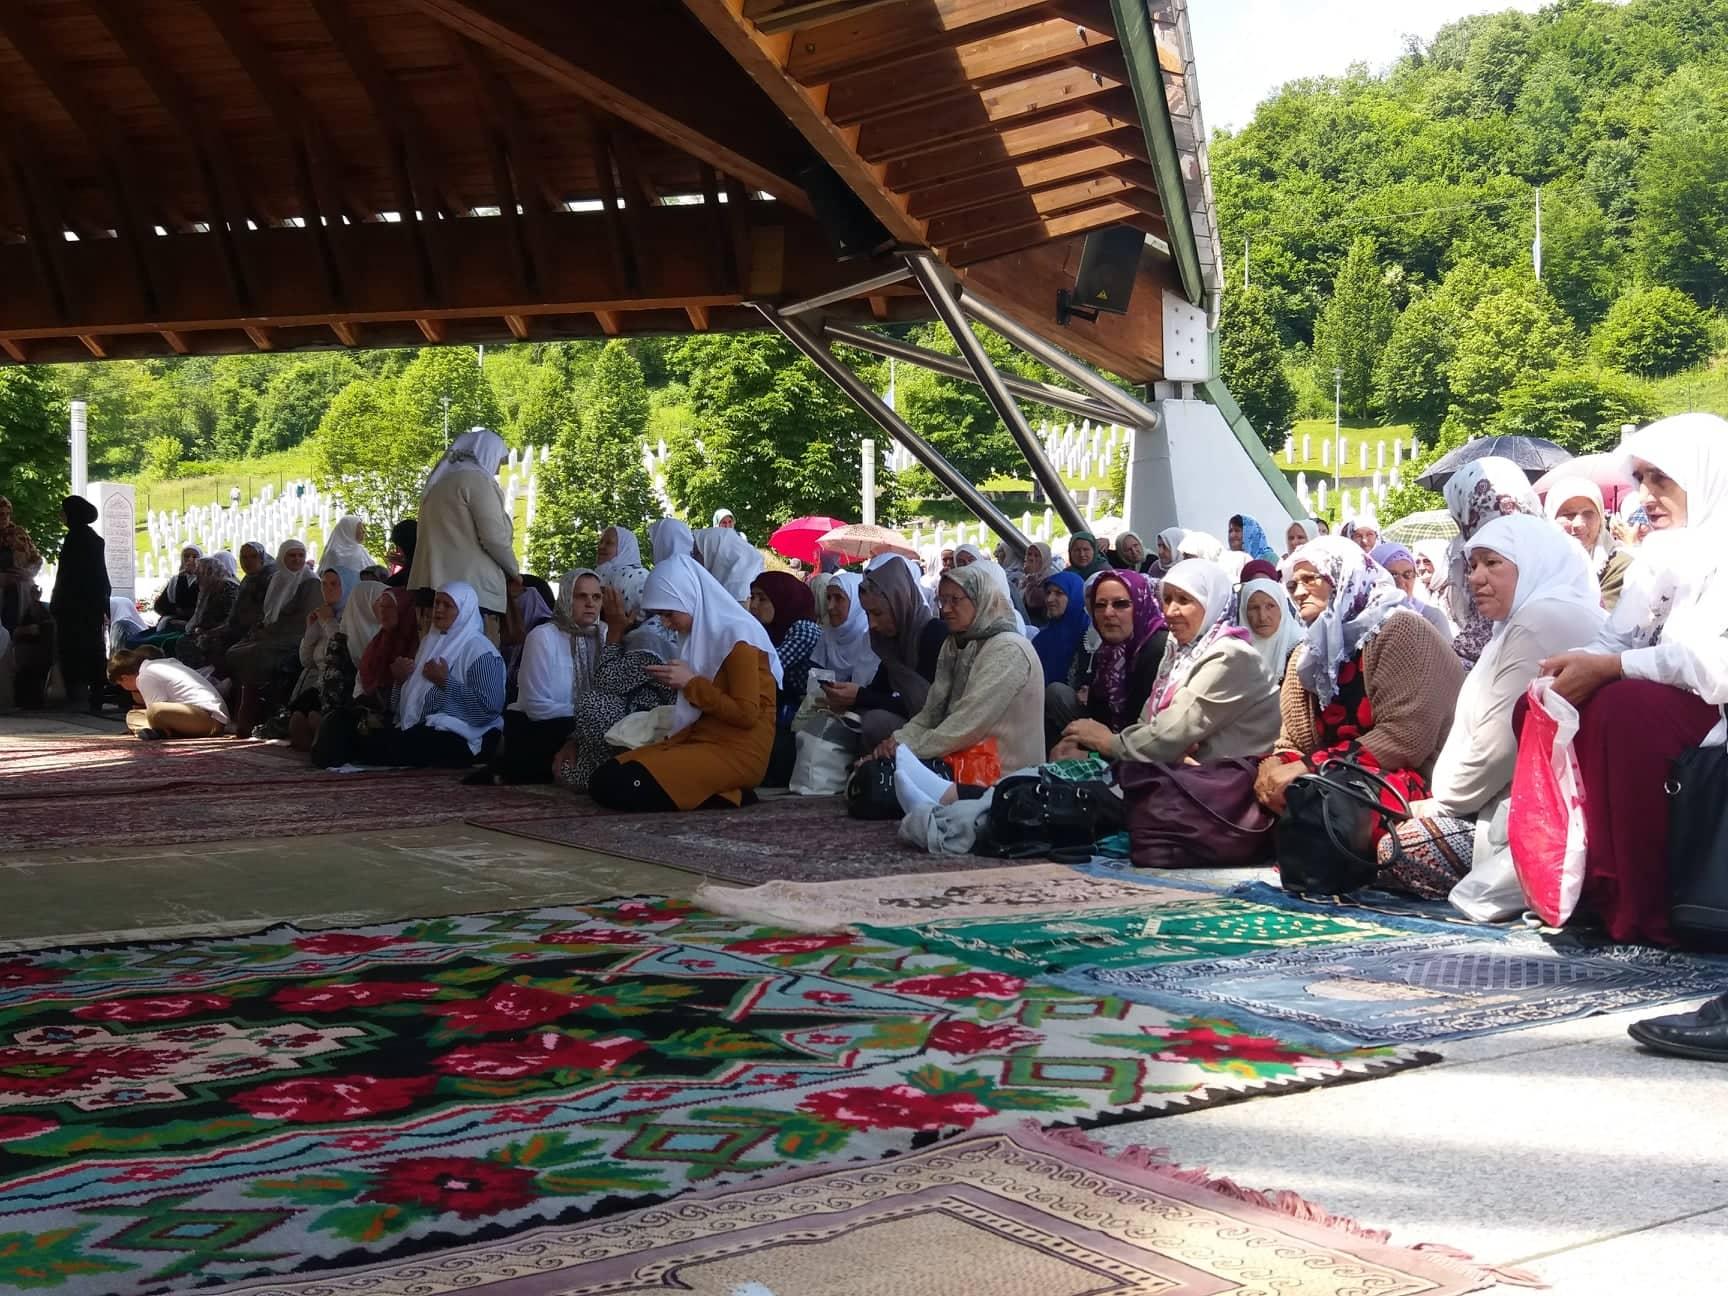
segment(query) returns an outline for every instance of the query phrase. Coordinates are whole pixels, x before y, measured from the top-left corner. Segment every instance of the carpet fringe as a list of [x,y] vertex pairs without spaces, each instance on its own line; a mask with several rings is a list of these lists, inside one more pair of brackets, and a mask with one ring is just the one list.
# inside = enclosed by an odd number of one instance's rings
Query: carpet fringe
[[[1201,1168],[1185,1168],[1169,1159],[1169,1149],[1137,1145],[1115,1150],[1076,1128],[1046,1128],[1031,1120],[1022,1129],[1049,1142],[1197,1187],[1313,1225],[1379,1244],[1390,1245],[1390,1230],[1367,1227],[1350,1217],[1335,1215],[1291,1190],[1262,1191],[1242,1186],[1226,1176],[1213,1176]],[[1468,1253],[1441,1243],[1417,1243],[1404,1248],[1455,1261],[1501,1284],[1541,1289],[1549,1285],[1529,1270],[1478,1262]]]

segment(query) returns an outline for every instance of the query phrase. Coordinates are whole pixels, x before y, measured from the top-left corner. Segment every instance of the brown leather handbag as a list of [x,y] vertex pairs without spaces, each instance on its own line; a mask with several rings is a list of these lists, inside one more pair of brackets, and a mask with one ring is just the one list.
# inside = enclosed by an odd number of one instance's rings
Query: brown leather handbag
[[1277,816],[1262,807],[1253,793],[1260,758],[1228,758],[1193,764],[1123,761],[1116,765],[1117,781],[1127,802],[1131,863],[1138,868],[1248,867],[1266,864],[1272,859]]

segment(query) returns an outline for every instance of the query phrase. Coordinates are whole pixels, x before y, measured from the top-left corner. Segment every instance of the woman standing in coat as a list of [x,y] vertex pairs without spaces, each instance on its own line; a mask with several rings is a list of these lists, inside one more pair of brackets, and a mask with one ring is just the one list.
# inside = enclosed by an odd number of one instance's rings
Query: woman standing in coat
[[107,659],[104,624],[108,614],[111,589],[107,573],[103,540],[92,527],[99,514],[95,506],[80,496],[72,495],[63,499],[62,510],[68,529],[61,547],[50,608],[57,627],[57,654],[69,706],[86,705],[93,711],[100,711]]

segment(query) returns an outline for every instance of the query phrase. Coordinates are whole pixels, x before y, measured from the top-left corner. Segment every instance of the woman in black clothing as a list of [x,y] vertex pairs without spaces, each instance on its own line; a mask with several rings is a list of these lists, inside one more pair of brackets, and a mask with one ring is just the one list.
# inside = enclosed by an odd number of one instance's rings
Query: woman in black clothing
[[106,678],[107,655],[104,628],[111,590],[106,567],[104,543],[92,526],[99,513],[93,504],[78,495],[65,497],[62,510],[68,529],[61,547],[50,608],[57,626],[57,653],[70,707],[86,703],[93,711],[100,711]]
[[869,620],[871,649],[879,659],[879,669],[869,684],[824,684],[828,705],[836,712],[855,711],[861,714],[860,749],[868,753],[922,709],[936,671],[936,660],[949,633],[943,623],[933,615],[907,565],[895,560],[867,573],[859,598]]
[[386,560],[390,568],[390,573],[383,583],[392,588],[406,588],[413,563],[417,540],[417,519],[410,518],[397,522],[390,532]]

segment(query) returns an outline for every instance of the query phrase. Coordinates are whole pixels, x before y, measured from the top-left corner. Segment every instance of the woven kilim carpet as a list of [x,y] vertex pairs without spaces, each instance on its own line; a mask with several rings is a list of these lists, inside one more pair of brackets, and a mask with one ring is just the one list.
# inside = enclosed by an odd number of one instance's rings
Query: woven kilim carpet
[[281,927],[250,937],[42,952],[0,962],[0,1291],[41,1290],[73,1296],[142,1296],[226,1280],[335,1270],[602,1215],[765,1172],[906,1153],[944,1133],[1010,1128],[1029,1117],[1075,1125],[1129,1119],[1392,1072],[1435,1057],[1401,1050],[1303,1051],[1213,1017],[1184,1016],[1033,984],[934,953],[846,934],[798,935],[701,913],[680,902],[641,899],[312,933]]
[[1244,1197],[1266,1199],[1134,1156],[1112,1158],[1026,1130],[970,1136],[909,1153],[883,1165],[825,1167],[694,1195],[604,1221],[554,1229],[337,1277],[259,1283],[226,1289],[226,1296],[592,1296],[673,1291],[699,1296],[857,1296],[873,1292],[900,1296],[1217,1296],[1221,1293],[1297,1296],[1457,1296],[1489,1286],[1497,1275],[1448,1256],[1386,1245],[1384,1237],[1343,1220],[1306,1221]]
[[[842,798],[782,796],[740,809],[700,811],[686,814],[608,815],[569,818],[541,817],[527,823],[490,812],[469,821],[478,826],[671,867],[750,885],[779,880],[812,882],[992,868],[1015,862],[978,856],[939,856],[904,845],[897,839],[898,823],[848,819]],[[577,805],[592,805],[583,797]]]

